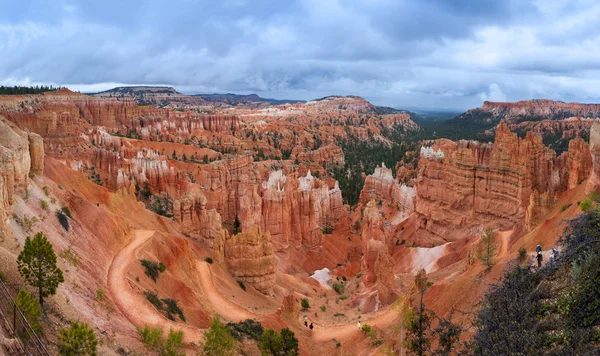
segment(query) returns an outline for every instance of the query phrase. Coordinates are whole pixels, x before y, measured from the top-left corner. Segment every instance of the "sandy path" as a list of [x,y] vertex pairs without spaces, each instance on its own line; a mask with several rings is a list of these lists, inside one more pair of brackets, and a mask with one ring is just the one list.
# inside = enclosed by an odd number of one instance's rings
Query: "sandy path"
[[196,265],[199,276],[199,281],[204,294],[217,313],[226,319],[234,321],[241,321],[247,319],[251,319],[257,316],[256,314],[252,313],[238,305],[227,299],[217,290],[214,284],[209,266],[205,261],[197,261]]
[[[143,296],[133,290],[130,285],[126,275],[130,265],[136,258],[137,250],[150,240],[155,232],[151,230],[136,230],[134,239],[114,257],[108,273],[108,287],[115,304],[131,323],[137,326],[147,325],[153,327],[159,326],[166,330],[170,328],[184,331],[184,342],[188,343],[202,341],[204,340],[202,329],[169,320],[150,305]],[[245,309],[229,300],[219,293],[215,286],[209,266],[202,261],[198,261],[196,265],[199,276],[199,282],[206,297],[213,309],[225,319],[237,321],[255,318],[260,316]],[[342,340],[359,335],[355,323],[332,325],[324,325],[316,323],[312,336],[316,341],[328,341],[332,339]],[[390,307],[379,314],[368,320],[361,320],[364,323],[381,328],[387,327],[398,315]]]
[[161,314],[148,303],[143,296],[133,290],[128,281],[126,275],[130,265],[134,259],[137,250],[147,242],[155,232],[151,230],[136,230],[134,239],[124,248],[116,254],[113,260],[108,273],[108,288],[115,303],[120,310],[133,325],[140,326],[147,325],[153,327],[161,327],[166,331],[170,328],[184,331],[184,340],[186,343],[197,342],[203,339],[203,333],[201,329],[169,320]]
[[[334,338],[339,341],[352,337],[362,337],[362,334],[358,331],[356,322],[354,323],[335,325],[322,325],[313,321],[315,328],[312,333],[313,338],[318,341],[328,341]],[[362,325],[366,324],[383,329],[390,325],[398,315],[390,306],[388,308],[377,315],[369,319],[361,319],[361,323]]]

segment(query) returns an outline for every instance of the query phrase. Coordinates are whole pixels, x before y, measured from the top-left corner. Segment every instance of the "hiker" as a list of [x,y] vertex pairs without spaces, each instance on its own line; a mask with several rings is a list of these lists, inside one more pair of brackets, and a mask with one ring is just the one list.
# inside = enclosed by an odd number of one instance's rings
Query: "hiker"
[[361,331],[361,326],[360,319],[357,324],[357,330],[360,331]]
[[311,331],[311,333],[314,327],[312,322],[311,322],[309,327]]
[[308,320],[305,314],[304,319],[304,323],[305,327],[308,327]]
[[542,248],[540,244],[539,243],[536,247],[536,257],[538,265],[538,268],[540,268],[542,264],[543,257],[542,252]]

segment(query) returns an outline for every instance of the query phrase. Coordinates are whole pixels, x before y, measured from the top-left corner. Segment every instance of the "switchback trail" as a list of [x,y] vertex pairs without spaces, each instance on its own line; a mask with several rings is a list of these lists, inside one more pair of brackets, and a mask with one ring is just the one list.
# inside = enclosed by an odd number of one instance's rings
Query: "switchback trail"
[[196,343],[204,339],[202,329],[169,320],[161,314],[149,304],[141,294],[135,292],[131,287],[127,279],[126,275],[130,265],[134,259],[137,250],[147,242],[154,235],[154,231],[150,230],[136,230],[134,233],[134,238],[129,244],[116,254],[113,260],[108,273],[108,287],[114,301],[118,308],[127,318],[131,323],[139,327],[145,325],[152,327],[161,327],[166,330],[173,327],[173,330],[182,330],[184,333],[184,342],[189,343],[193,342]]

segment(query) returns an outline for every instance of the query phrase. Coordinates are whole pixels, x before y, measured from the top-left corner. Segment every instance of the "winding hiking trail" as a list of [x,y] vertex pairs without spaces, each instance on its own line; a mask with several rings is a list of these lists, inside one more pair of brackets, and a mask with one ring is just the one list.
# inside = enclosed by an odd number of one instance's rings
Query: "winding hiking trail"
[[120,310],[133,325],[140,326],[147,325],[151,327],[161,327],[164,329],[173,328],[173,330],[182,330],[184,333],[184,342],[189,343],[204,340],[202,329],[169,320],[161,314],[156,311],[145,299],[141,294],[135,292],[131,287],[127,279],[126,275],[130,265],[134,259],[137,250],[147,242],[148,242],[155,232],[151,230],[136,230],[134,233],[134,238],[129,244],[116,254],[109,269],[108,276],[108,287],[113,299]]
[[[313,322],[316,326],[312,333],[312,338],[318,341],[329,341],[334,338],[341,342],[345,339],[353,337],[362,337],[362,334],[357,329],[356,323],[333,325],[323,325]],[[390,325],[398,315],[390,306],[388,308],[377,315],[369,319],[362,319],[360,323],[378,327],[382,329]]]
[[213,308],[217,311],[217,313],[226,319],[237,321],[241,321],[247,319],[251,319],[260,316],[245,309],[226,298],[215,288],[209,265],[203,261],[196,261],[196,267],[199,274],[199,282],[202,288],[204,294]]
[[[154,236],[154,230],[136,230],[132,241],[115,255],[108,273],[108,287],[115,304],[131,323],[137,326],[147,325],[151,327],[173,328],[184,332],[184,342],[190,343],[204,340],[203,329],[169,320],[151,306],[142,295],[134,291],[131,287],[127,277],[127,272],[132,262],[137,260],[136,253],[142,247]],[[202,288],[202,292],[208,300],[211,308],[226,319],[236,321],[255,318],[259,318],[263,316],[249,311],[234,303],[223,296],[215,287],[210,266],[202,261],[197,261],[196,266],[199,276],[198,280]],[[316,327],[311,336],[315,341],[328,341],[333,338],[343,340],[357,335],[356,324],[352,323],[335,325],[323,325],[315,322]],[[391,323],[397,315],[390,307],[368,320],[362,320],[363,323],[383,328]]]

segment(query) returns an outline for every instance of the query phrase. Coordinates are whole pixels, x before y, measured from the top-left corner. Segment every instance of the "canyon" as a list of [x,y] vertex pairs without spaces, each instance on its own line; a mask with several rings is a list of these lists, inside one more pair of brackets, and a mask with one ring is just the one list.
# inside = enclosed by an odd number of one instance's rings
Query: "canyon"
[[[419,129],[409,112],[374,106],[363,98],[335,96],[305,102],[221,101],[183,95],[170,89],[141,88],[86,95],[65,89],[39,94],[0,97],[0,223],[3,257],[12,258],[17,252],[7,236],[20,243],[34,230],[23,225],[23,216],[39,216],[32,229],[44,231],[56,249],[77,255],[79,265],[72,265],[67,258],[59,258],[62,267],[70,271],[58,293],[69,297],[66,304],[57,296],[50,301],[69,318],[81,318],[115,336],[103,336],[109,344],[141,351],[135,328],[147,323],[158,325],[167,318],[144,299],[145,290],[178,300],[188,320],[169,324],[186,332],[186,341],[208,327],[211,315],[222,313],[232,323],[243,317],[255,317],[270,328],[295,327],[303,354],[335,353],[330,334],[320,330],[312,338],[299,323],[298,302],[305,297],[322,312],[310,312],[318,329],[332,327],[346,351],[356,347],[366,354],[373,346],[356,341],[351,332],[359,315],[384,331],[399,319],[392,306],[400,297],[414,298],[413,277],[422,267],[435,282],[428,306],[442,316],[455,307],[473,308],[486,289],[472,278],[483,271],[483,266],[469,259],[487,227],[503,238],[498,254],[499,261],[487,278],[498,276],[519,247],[530,249],[542,238],[547,246],[556,242],[562,228],[546,231],[548,222],[575,216],[577,209],[558,210],[600,189],[600,124],[596,121],[597,106],[544,101],[483,104],[485,123],[493,126],[493,142],[442,139],[421,141],[419,148],[396,158],[397,166],[378,164],[372,172],[360,172],[362,181],[358,202],[352,207],[332,172],[339,170],[351,176],[344,147],[354,141],[391,147],[414,138]],[[144,277],[138,258],[163,261],[167,274],[153,282]],[[550,128],[569,144],[559,153],[544,144],[543,135]],[[62,229],[54,214],[65,206],[72,210],[71,229]],[[92,301],[97,288],[106,288],[109,295],[103,305]],[[456,300],[456,290],[471,287],[470,297]],[[545,120],[524,123],[524,117],[545,116]],[[118,295],[117,286],[127,289],[127,298]],[[114,354],[117,347],[106,346],[105,353]],[[397,342],[383,331],[385,342]],[[250,355],[258,349],[248,345]],[[43,199],[51,208],[41,208]],[[198,346],[188,342],[191,352]]]

